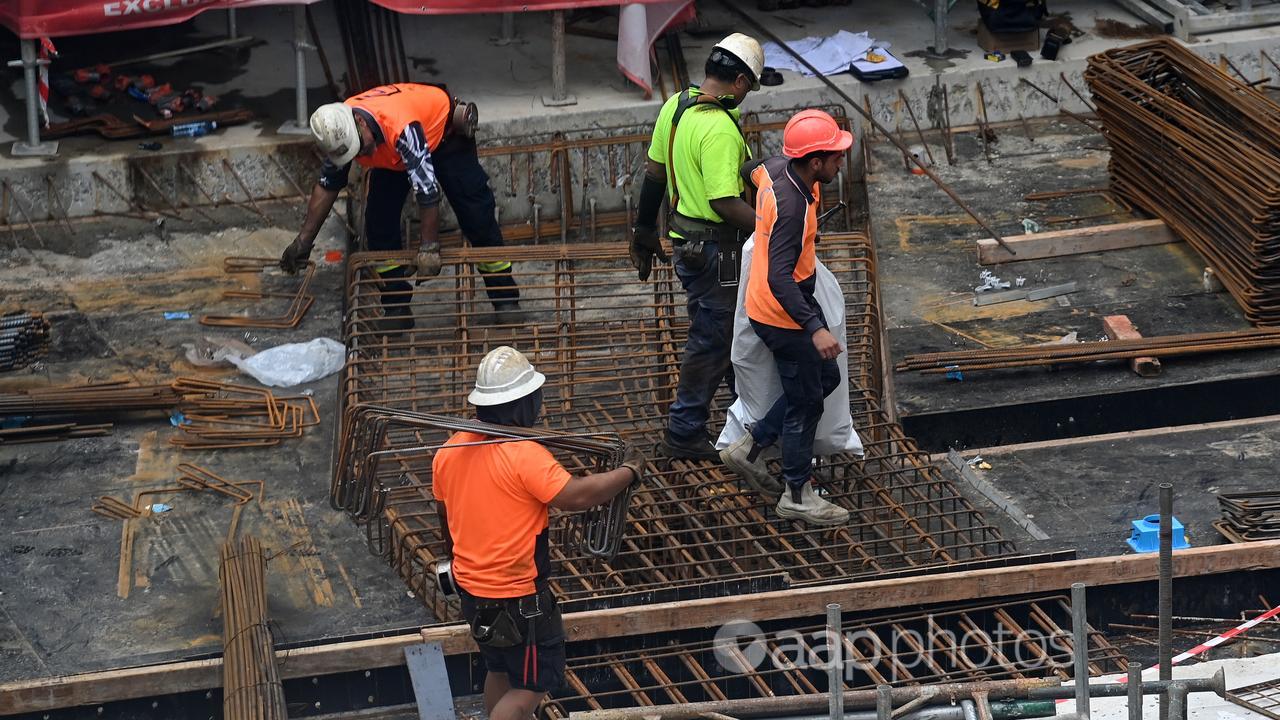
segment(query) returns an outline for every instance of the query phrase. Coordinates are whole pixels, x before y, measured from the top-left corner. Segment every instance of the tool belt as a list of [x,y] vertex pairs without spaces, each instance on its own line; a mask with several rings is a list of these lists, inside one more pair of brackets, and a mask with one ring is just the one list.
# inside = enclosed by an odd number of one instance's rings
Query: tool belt
[[471,634],[478,645],[494,648],[508,648],[524,645],[535,645],[539,635],[553,637],[562,632],[561,621],[557,600],[548,587],[544,587],[532,594],[518,598],[492,599],[473,597],[476,610],[470,622]]
[[693,272],[701,272],[706,267],[705,246],[708,242],[716,243],[718,250],[719,283],[723,287],[737,287],[739,280],[742,247],[745,241],[740,231],[726,223],[716,223],[690,217],[671,211],[668,221],[669,227],[683,237],[672,238],[675,258]]

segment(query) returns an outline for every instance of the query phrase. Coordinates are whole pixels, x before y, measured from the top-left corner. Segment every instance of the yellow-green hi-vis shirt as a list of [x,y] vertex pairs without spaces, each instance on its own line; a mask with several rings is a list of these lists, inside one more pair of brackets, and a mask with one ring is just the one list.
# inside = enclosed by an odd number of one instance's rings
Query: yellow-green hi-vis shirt
[[[740,174],[741,166],[751,155],[737,124],[739,112],[736,108],[727,112],[717,104],[705,102],[693,105],[682,115],[671,149],[674,164],[668,168],[668,200],[674,191],[669,179],[673,170],[679,190],[678,214],[718,224],[724,220],[711,208],[710,200],[741,196],[745,186]],[[648,158],[665,166],[669,164],[668,151],[673,118],[681,93],[677,93],[664,102],[653,129]],[[697,88],[690,88],[691,94],[698,94]]]

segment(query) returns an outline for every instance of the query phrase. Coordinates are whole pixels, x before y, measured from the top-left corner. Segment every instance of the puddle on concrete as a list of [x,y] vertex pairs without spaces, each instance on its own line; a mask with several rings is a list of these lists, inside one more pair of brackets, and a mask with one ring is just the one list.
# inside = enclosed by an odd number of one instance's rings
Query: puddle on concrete
[[970,51],[966,49],[951,48],[941,55],[933,53],[931,47],[905,53],[905,57],[914,57],[923,59],[930,68],[936,71],[941,71],[955,66],[954,60],[962,59],[968,56]]

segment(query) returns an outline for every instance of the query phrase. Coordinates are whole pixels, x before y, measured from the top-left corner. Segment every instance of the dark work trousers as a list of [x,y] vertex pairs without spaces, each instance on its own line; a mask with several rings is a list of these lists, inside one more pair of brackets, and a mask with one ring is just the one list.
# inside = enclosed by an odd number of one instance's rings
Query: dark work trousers
[[[501,246],[504,242],[494,212],[496,203],[485,172],[479,162],[474,141],[450,138],[432,156],[437,179],[467,241],[477,247]],[[407,173],[379,168],[369,171],[365,213],[365,227],[368,249],[372,251],[394,251],[406,247],[401,232],[401,215],[410,187]],[[484,263],[477,268],[484,280],[489,298],[496,305],[518,301],[519,293],[509,262]],[[404,279],[410,274],[403,266],[380,272],[385,282],[382,295],[384,307],[390,315],[409,315],[407,304],[412,300],[412,285]]]
[[702,437],[709,417],[711,401],[722,382],[727,382],[732,393],[734,389],[730,355],[737,293],[737,287],[722,287],[719,282],[719,247],[715,242],[706,242],[703,251],[706,267],[696,272],[690,269],[678,250],[674,269],[687,294],[687,312],[690,323],[680,369],[675,399],[669,410],[668,430],[672,436],[696,441]]
[[801,487],[810,478],[816,429],[823,412],[825,398],[840,385],[839,367],[836,360],[825,360],[818,354],[808,331],[778,328],[751,320],[753,329],[773,354],[779,373],[783,393],[766,414],[751,428],[754,444],[763,447],[771,445],[781,437],[781,454],[784,480],[791,487]]

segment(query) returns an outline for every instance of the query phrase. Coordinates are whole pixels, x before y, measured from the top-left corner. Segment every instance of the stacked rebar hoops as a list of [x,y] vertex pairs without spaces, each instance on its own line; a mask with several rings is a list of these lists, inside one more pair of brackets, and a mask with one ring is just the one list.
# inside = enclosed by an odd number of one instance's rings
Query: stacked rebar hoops
[[266,557],[260,542],[252,536],[242,536],[237,540],[222,544],[219,573],[223,621],[223,715],[229,720],[284,720],[288,717],[282,685],[275,657],[272,634],[268,626],[265,583]]
[[1111,148],[1110,170],[1113,190],[1135,206],[1157,215],[1204,257],[1245,312],[1247,319],[1259,325],[1280,325],[1280,108],[1260,91],[1236,81],[1173,40],[1159,40],[1111,50],[1091,57],[1085,75]]

